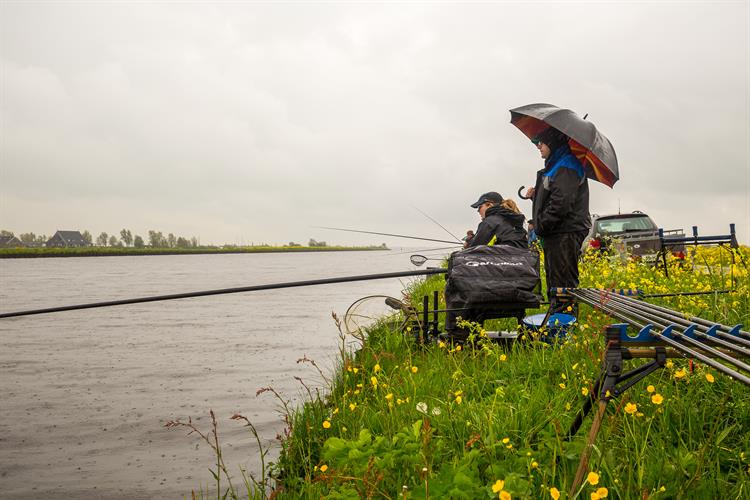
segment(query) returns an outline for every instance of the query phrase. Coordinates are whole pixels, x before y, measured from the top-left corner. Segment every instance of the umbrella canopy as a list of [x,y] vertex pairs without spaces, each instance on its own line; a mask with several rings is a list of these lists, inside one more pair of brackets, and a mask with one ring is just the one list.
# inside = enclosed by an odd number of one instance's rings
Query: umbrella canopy
[[510,110],[512,123],[531,140],[547,128],[552,127],[565,134],[569,137],[569,145],[573,154],[577,157],[584,167],[587,177],[600,182],[610,187],[619,179],[619,170],[616,154],[610,141],[596,129],[593,123],[581,118],[573,111],[548,104],[536,103],[516,108]]

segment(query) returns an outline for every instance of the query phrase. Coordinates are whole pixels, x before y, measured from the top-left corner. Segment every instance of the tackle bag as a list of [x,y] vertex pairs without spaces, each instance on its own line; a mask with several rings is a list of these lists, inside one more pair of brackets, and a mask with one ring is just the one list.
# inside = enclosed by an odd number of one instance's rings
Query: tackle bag
[[481,245],[452,253],[449,259],[445,290],[446,304],[449,309],[468,309],[476,311],[507,310],[515,310],[538,307],[541,300],[540,289],[540,259],[538,251],[503,245],[487,246]]

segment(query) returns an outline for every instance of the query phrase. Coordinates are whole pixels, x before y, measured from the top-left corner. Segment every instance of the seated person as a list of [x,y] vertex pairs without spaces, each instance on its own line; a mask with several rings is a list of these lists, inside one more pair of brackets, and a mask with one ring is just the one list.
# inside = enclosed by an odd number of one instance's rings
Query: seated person
[[520,248],[528,248],[528,237],[524,225],[525,218],[513,200],[504,200],[498,192],[489,192],[480,196],[478,201],[470,206],[477,209],[482,219],[474,236],[468,243],[468,248],[480,245],[508,245]]
[[[505,245],[528,250],[528,236],[524,226],[525,218],[521,213],[514,201],[503,199],[498,192],[489,192],[480,196],[478,201],[470,206],[477,209],[482,219],[474,236],[466,244],[467,249],[481,245],[491,246],[496,245]],[[473,321],[477,320],[473,311],[468,310],[461,312],[448,312],[446,316],[446,329],[449,339],[456,340],[464,338],[468,335],[467,331],[459,329],[456,324],[457,317],[461,317],[466,320]]]

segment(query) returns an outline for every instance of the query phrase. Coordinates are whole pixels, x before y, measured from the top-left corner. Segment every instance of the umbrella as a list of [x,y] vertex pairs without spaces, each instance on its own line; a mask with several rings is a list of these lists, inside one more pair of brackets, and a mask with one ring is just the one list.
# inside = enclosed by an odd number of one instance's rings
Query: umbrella
[[594,124],[580,117],[573,111],[548,104],[538,103],[527,105],[510,110],[512,123],[531,140],[548,127],[552,127],[565,134],[570,138],[569,143],[572,153],[577,157],[584,167],[587,177],[600,182],[610,187],[619,179],[619,172],[616,154],[610,141],[596,129]]

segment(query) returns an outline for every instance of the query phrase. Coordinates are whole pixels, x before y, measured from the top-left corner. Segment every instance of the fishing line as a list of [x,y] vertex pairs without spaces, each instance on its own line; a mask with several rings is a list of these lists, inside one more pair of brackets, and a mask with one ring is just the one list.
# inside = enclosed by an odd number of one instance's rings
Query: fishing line
[[457,242],[451,241],[436,239],[404,235],[387,233],[368,231],[351,229],[320,226],[311,226],[317,228],[349,232],[380,235],[385,236],[399,237],[403,238],[437,242],[453,244]]
[[409,205],[413,208],[419,212],[430,220],[436,224],[454,238],[458,243],[462,244],[462,240],[456,236],[452,233],[446,228],[437,221],[421,210],[415,206],[413,205]]

